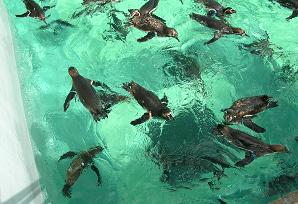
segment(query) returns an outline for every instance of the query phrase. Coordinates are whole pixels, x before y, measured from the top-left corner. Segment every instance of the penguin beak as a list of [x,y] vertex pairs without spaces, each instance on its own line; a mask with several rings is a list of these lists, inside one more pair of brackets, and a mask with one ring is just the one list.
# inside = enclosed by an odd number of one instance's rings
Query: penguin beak
[[174,37],[172,38],[174,38],[179,42],[180,42],[179,38],[176,36]]

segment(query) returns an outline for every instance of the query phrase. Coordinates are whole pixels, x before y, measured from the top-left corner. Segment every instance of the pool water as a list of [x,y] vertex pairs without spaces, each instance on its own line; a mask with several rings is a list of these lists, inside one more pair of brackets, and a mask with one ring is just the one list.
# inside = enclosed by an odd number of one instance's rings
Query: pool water
[[[113,203],[117,204],[146,203],[218,203],[218,199],[231,203],[267,203],[298,187],[298,161],[297,157],[298,115],[298,84],[297,80],[298,66],[298,41],[297,36],[298,18],[285,21],[292,11],[266,0],[262,1],[254,0],[249,1],[229,0],[218,2],[236,9],[237,13],[226,19],[234,26],[243,28],[250,37],[225,36],[209,46],[202,44],[212,38],[214,31],[192,20],[189,16],[192,12],[203,14],[207,11],[200,5],[191,0],[161,0],[155,14],[165,19],[168,26],[173,27],[178,31],[180,42],[172,38],[156,38],[144,43],[139,43],[135,40],[146,34],[132,27],[127,30],[123,27],[125,20],[124,14],[113,10],[123,11],[127,13],[128,9],[141,7],[146,1],[123,0],[100,7],[96,5],[81,6],[82,0],[50,0],[36,1],[41,5],[56,5],[47,11],[49,27],[45,28],[43,22],[30,18],[17,18],[13,15],[25,12],[24,4],[20,1],[4,0],[11,18],[12,31],[15,38],[15,50],[24,104],[42,189],[45,196],[45,203]],[[122,83],[133,80],[162,97],[165,92],[176,120],[166,122],[155,119],[135,127],[128,123],[146,112],[132,99],[114,106],[108,118],[95,123],[81,103],[72,101],[67,113],[63,112],[63,103],[71,87],[71,79],[67,72],[68,66],[75,66],[84,77],[104,82],[118,93],[127,94],[121,87]],[[262,134],[257,134],[239,124],[234,127],[245,131],[269,144],[285,144],[291,152],[287,154],[272,154],[259,158],[244,168],[226,168],[219,180],[213,173],[222,173],[220,165],[210,161],[209,157],[225,161],[231,165],[244,157],[244,153],[215,135],[212,130],[215,125],[223,121],[223,114],[220,110],[228,107],[239,98],[265,94],[272,96],[279,102],[279,107],[261,113],[254,121],[268,130]],[[58,163],[59,157],[67,151],[81,151],[100,144],[106,148],[95,160],[102,178],[102,186],[96,186],[96,176],[90,169],[86,169],[72,189],[72,199],[64,198],[61,191],[70,161],[65,160]],[[244,45],[266,38],[266,32],[270,42],[261,51],[261,55],[252,54]],[[170,165],[169,179],[165,179],[163,173],[163,165]],[[121,20],[119,33],[110,24]],[[69,22],[63,26],[55,21],[59,19]]]

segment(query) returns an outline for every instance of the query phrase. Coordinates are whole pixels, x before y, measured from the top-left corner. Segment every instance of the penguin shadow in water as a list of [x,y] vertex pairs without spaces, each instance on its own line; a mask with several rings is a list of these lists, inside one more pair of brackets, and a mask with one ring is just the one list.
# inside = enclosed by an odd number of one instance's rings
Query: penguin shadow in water
[[168,57],[168,62],[166,63],[162,66],[162,70],[165,76],[164,85],[167,86],[172,86],[178,84],[183,84],[189,82],[194,82],[194,85],[196,85],[196,89],[200,89],[198,90],[205,96],[206,92],[203,79],[201,77],[201,68],[196,56],[185,54],[181,51],[175,50],[165,50],[161,52],[166,56]]
[[242,43],[238,46],[240,50],[245,50],[252,54],[257,55],[263,58],[266,57],[272,58],[274,54],[275,56],[276,54],[276,58],[282,57],[283,56],[282,49],[281,47],[276,46],[270,42],[270,37],[266,30],[265,35],[265,36],[260,39],[256,40],[251,43],[245,44],[247,43]]
[[[294,65],[287,64],[282,66],[280,71],[278,75],[278,78],[281,82],[286,84],[290,84],[290,85],[296,82],[298,78],[298,67],[292,66]],[[298,138],[297,136],[297,140],[298,142]]]
[[72,14],[71,18],[74,19],[76,19],[82,16],[91,16],[91,17],[98,14],[99,13],[103,13],[107,10],[105,9],[113,8],[113,7],[112,3],[116,3],[119,1],[113,0],[83,0],[82,5],[83,8],[80,8]]
[[[127,16],[128,15],[124,12],[113,9],[108,12],[109,23],[108,24],[108,29],[107,29],[103,32],[102,37],[105,41],[112,41],[119,40],[123,42],[127,41],[126,40],[127,34],[128,36],[129,31],[125,23]],[[125,16],[124,21],[121,18],[121,16]]]
[[72,28],[76,27],[72,24],[68,22],[61,19],[56,19],[58,20],[55,20],[45,25],[39,27],[40,30],[45,31],[45,30],[52,31],[54,35],[58,35],[61,32],[65,30],[65,28]]
[[295,173],[283,174],[268,181],[264,181],[263,184],[265,189],[266,195],[270,197],[273,196],[279,195],[280,196],[284,195],[298,188],[298,172]]
[[147,151],[148,157],[161,168],[162,173],[160,181],[169,184],[172,190],[176,190],[178,188],[185,188],[190,189],[199,182],[204,182],[212,188],[208,182],[212,182],[212,180],[219,180],[224,174],[224,169],[231,167],[229,160],[233,163],[239,159],[226,150],[213,139],[212,128],[215,124],[215,116],[211,110],[197,103],[194,106],[184,110],[179,115],[174,116],[174,120],[167,122],[161,127],[161,123],[150,123],[148,136],[151,138],[152,142]]

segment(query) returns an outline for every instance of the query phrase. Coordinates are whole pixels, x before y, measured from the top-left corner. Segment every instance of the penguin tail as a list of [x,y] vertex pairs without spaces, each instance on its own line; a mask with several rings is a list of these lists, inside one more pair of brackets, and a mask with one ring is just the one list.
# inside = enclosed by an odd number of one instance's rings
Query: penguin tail
[[267,108],[273,108],[278,106],[278,102],[276,101],[270,101],[268,104]]
[[289,17],[286,18],[286,20],[289,20],[297,17],[298,15],[298,9],[294,9],[292,13]]
[[71,185],[65,184],[62,190],[62,192],[65,197],[71,198]]
[[131,87],[132,83],[130,82],[126,82],[128,83],[123,83],[122,86],[123,89],[129,92],[131,89]]

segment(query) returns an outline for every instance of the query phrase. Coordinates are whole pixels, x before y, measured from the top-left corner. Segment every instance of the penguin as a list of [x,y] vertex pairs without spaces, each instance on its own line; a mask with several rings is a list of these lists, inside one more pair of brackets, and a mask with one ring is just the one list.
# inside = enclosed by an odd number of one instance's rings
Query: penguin
[[261,133],[266,131],[265,129],[259,126],[252,121],[252,118],[256,117],[257,114],[271,108],[277,107],[279,102],[271,100],[273,98],[272,97],[265,95],[261,95],[263,96],[257,96],[242,98],[234,102],[230,108],[225,109],[221,110],[224,112],[224,118],[227,123],[242,123],[247,127],[255,131],[256,132]]
[[159,99],[157,95],[141,86],[135,82],[133,81],[127,83],[123,83],[122,87],[132,95],[142,107],[146,109],[148,111],[139,118],[131,122],[130,124],[135,126],[136,125],[143,123],[153,117],[158,117],[166,120],[170,120],[173,119],[172,113],[170,109],[166,106],[168,106],[168,100],[166,95],[161,99]]
[[227,140],[238,148],[245,151],[245,158],[239,161],[234,165],[238,167],[243,167],[251,163],[255,159],[267,154],[276,153],[274,152],[284,153],[289,152],[286,146],[279,144],[275,144],[273,145],[267,144],[256,138],[246,133],[239,130],[234,129],[226,125],[218,124],[216,128],[217,133],[221,135]]
[[214,0],[196,0],[196,2],[201,3],[209,10],[207,14],[209,16],[217,16],[218,18],[223,19],[226,15],[230,15],[236,13],[236,12],[237,11],[230,7],[225,7],[221,5],[221,4]]
[[[114,92],[105,84],[101,82],[88,79],[80,75],[77,69],[73,67],[68,68],[68,72],[72,79],[72,87],[64,102],[64,112],[66,112],[70,105],[70,101],[77,95],[84,106],[89,110],[92,115],[94,120],[97,122],[102,118],[108,117],[108,113],[110,112],[109,108],[114,105],[121,101],[125,101],[128,97],[123,96],[119,95]],[[98,86],[103,87],[104,91],[97,92],[93,86],[98,87]]]
[[64,186],[62,192],[65,197],[71,197],[71,188],[75,183],[83,171],[85,169],[89,166],[91,165],[91,168],[95,173],[97,177],[97,185],[99,186],[101,183],[101,179],[99,171],[95,164],[94,160],[93,160],[96,155],[103,151],[103,149],[100,145],[95,147],[89,149],[89,150],[78,153],[71,151],[68,152],[62,155],[58,161],[59,162],[64,159],[68,158],[72,158],[75,157],[68,168]]
[[18,17],[29,17],[36,18],[42,21],[46,22],[46,18],[45,13],[48,9],[55,7],[53,6],[46,6],[42,8],[41,7],[41,6],[37,4],[34,0],[23,0],[24,5],[25,4],[27,11],[25,13],[18,15],[15,16]]
[[[286,18],[286,20],[290,20],[297,17],[298,15],[298,1],[296,0],[274,0],[282,6],[286,8],[292,9],[293,11],[291,15]],[[269,0],[272,2],[273,2],[273,0]]]
[[193,13],[189,16],[193,19],[197,21],[201,24],[213,29],[217,30],[218,31],[214,33],[214,37],[212,39],[205,43],[203,44],[210,44],[214,42],[223,36],[223,35],[232,34],[244,36],[248,36],[243,29],[239,28],[232,27],[232,26],[228,24],[224,21],[212,18],[211,16],[205,16]]
[[170,37],[174,38],[179,41],[178,34],[178,32],[173,28],[168,27],[165,22],[165,20],[153,14],[153,13],[156,8],[158,4],[159,0],[150,0],[144,4],[140,9],[129,9],[129,10],[131,17],[127,26],[133,26],[140,30],[147,32],[147,35],[137,40],[139,42],[144,42],[149,40],[156,36],[156,35],[160,37]]

